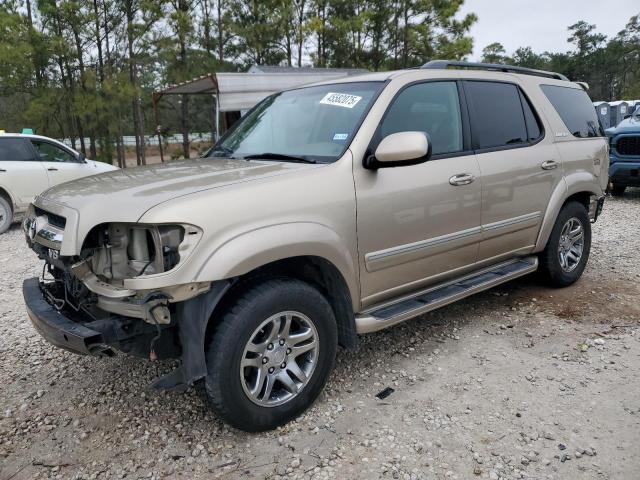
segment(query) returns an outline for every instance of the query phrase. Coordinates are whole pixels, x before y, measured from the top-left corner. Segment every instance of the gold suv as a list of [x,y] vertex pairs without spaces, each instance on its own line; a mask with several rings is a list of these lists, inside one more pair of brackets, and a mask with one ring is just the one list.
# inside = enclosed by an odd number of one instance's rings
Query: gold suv
[[371,74],[293,89],[267,97],[233,126],[204,158],[106,173],[53,187],[35,199],[22,223],[29,244],[45,263],[43,278],[26,279],[23,288],[29,316],[40,333],[56,346],[83,354],[112,355],[117,351],[150,359],[181,358],[179,368],[154,382],[157,389],[179,389],[203,383],[216,413],[233,426],[250,431],[271,429],[296,417],[317,398],[331,371],[338,345],[353,349],[358,335],[379,330],[539,269],[553,286],[567,286],[579,279],[590,252],[591,226],[601,210],[607,181],[608,146],[584,85],[571,82],[559,74],[507,66],[437,61],[416,69]]

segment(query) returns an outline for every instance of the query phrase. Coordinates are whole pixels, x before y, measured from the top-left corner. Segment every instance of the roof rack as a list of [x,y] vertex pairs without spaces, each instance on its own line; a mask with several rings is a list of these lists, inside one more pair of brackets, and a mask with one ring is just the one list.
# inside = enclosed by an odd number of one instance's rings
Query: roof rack
[[420,68],[425,69],[446,69],[452,67],[476,69],[515,73],[538,76],[560,80],[569,81],[567,77],[559,73],[552,72],[502,64],[484,63],[469,62],[450,60],[434,60],[425,64]]

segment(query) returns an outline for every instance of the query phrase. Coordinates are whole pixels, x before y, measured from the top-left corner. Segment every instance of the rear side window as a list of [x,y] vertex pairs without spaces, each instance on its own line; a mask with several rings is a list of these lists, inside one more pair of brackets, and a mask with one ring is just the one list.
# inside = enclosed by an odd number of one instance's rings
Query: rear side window
[[599,137],[604,135],[603,131],[595,110],[589,97],[585,91],[581,89],[549,85],[541,85],[541,89],[554,107],[570,132],[577,138]]
[[474,147],[480,149],[513,146],[528,143],[529,137],[519,90],[515,85],[506,83],[475,81],[467,81],[465,85],[465,91],[468,95],[473,136]]
[[34,160],[34,156],[28,142],[20,138],[0,138],[0,161],[27,161]]

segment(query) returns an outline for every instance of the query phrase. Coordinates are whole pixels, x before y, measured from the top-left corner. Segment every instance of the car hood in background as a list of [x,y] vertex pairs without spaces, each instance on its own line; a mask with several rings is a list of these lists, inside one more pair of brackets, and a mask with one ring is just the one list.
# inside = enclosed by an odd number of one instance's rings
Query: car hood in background
[[629,118],[623,120],[615,127],[610,128],[606,130],[606,136],[614,136],[619,134],[628,133],[640,133],[640,116],[633,115]]

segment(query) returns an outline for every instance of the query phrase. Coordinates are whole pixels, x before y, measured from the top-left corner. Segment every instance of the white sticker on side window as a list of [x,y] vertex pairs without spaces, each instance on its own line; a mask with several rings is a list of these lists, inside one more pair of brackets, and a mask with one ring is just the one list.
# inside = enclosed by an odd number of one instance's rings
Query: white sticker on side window
[[363,97],[342,93],[329,92],[320,100],[320,104],[344,107],[347,108],[353,108]]

